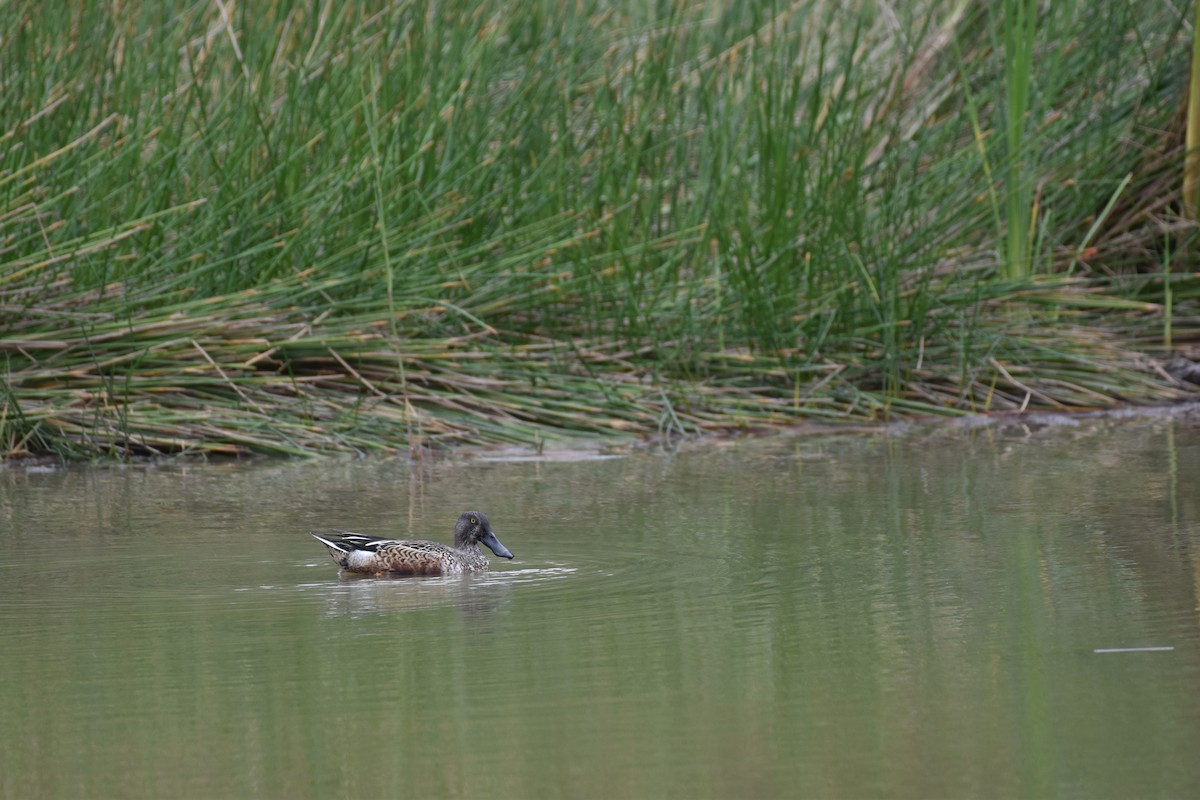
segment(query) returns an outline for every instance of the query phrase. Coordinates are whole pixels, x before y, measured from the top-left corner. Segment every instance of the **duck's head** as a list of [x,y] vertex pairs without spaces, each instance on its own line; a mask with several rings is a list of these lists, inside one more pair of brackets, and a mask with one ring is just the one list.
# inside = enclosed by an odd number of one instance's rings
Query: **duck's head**
[[496,556],[512,560],[513,555],[497,538],[486,516],[480,512],[469,511],[462,514],[457,521],[455,529],[455,540],[457,545],[481,543],[487,546]]

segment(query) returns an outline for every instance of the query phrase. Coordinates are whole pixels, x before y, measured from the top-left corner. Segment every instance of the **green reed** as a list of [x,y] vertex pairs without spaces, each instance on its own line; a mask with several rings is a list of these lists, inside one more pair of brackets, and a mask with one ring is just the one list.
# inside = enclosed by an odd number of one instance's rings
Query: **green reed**
[[1188,75],[1187,114],[1185,137],[1185,155],[1183,171],[1182,202],[1185,212],[1195,220],[1200,202],[1200,4],[1197,4],[1192,29],[1192,44],[1190,66]]
[[1003,6],[1004,62],[1006,109],[1004,121],[1005,140],[1008,148],[1005,194],[1006,200],[1006,228],[1005,273],[1010,279],[1022,277],[1030,272],[1033,255],[1031,234],[1036,220],[1030,176],[1037,167],[1028,163],[1032,153],[1025,145],[1025,132],[1031,107],[1031,86],[1033,78],[1033,52],[1037,44],[1038,3],[1030,0],[1005,0]]
[[[1178,100],[1180,8],[1096,15],[1064,3],[1040,19],[1020,0],[994,16],[967,3],[925,4],[725,3],[452,3],[66,4],[58,14],[26,1],[0,6],[0,318],[5,366],[0,443],[6,452],[372,451],[443,442],[539,442],[548,437],[760,428],[803,421],[1172,399],[1182,390],[1157,383],[1134,348],[1120,345],[1162,312],[1110,275],[1131,268],[1157,269],[1156,185],[1144,157]],[[1195,302],[1186,277],[1173,276],[1175,314]]]

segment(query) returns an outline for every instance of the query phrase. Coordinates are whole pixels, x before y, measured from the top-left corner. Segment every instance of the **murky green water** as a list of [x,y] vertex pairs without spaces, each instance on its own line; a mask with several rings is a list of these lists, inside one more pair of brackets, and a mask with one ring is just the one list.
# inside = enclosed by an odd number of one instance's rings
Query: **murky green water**
[[[1200,424],[1181,418],[1034,429],[943,431],[909,436],[779,439],[584,462],[359,463],[168,466],[38,472],[16,465],[0,470],[0,791],[3,797],[945,797],[1189,797],[1200,793]],[[445,540],[459,511],[483,509],[517,559],[478,579],[344,580],[307,530],[328,526]],[[1172,647],[1156,652],[1096,653],[1097,648]]]

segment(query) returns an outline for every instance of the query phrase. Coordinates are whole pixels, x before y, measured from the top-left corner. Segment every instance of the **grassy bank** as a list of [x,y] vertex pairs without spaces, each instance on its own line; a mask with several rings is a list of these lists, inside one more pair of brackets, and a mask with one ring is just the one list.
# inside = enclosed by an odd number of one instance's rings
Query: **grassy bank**
[[1156,367],[1153,357],[1195,341],[1200,293],[1190,223],[1177,218],[1190,7],[1171,5],[1054,3],[1038,17],[1029,3],[557,3],[301,3],[218,1],[178,5],[68,3],[62,13],[28,1],[0,5],[0,351],[4,358],[0,451],[88,455],[190,451],[295,453],[386,450],[461,442],[534,442],[564,436],[749,429],[817,419],[872,420],[897,416],[1170,401],[1194,394]]

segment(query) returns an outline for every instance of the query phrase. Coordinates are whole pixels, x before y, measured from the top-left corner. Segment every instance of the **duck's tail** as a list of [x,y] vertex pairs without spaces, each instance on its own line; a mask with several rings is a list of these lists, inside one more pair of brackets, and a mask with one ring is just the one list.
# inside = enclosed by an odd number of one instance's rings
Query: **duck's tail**
[[312,532],[312,536],[326,546],[333,560],[341,566],[346,567],[349,552],[353,549],[350,545],[339,542]]

